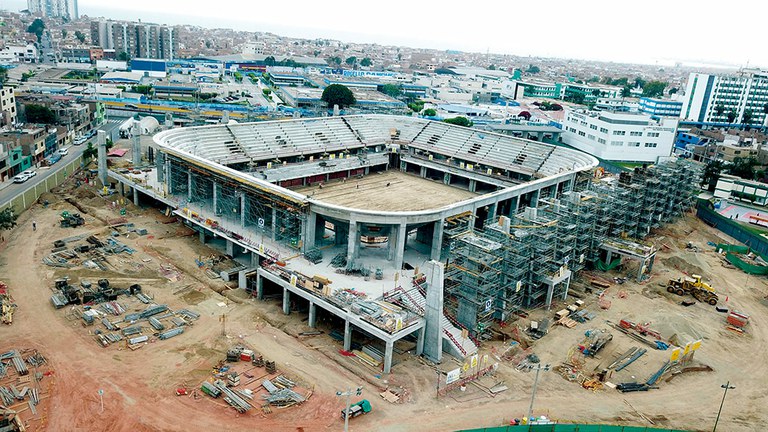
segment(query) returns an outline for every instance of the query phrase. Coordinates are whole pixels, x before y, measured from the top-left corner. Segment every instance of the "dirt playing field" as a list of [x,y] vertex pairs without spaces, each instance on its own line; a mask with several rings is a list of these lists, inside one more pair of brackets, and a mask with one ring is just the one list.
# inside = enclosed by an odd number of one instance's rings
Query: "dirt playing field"
[[463,189],[445,185],[441,182],[424,179],[415,175],[403,173],[394,169],[365,176],[360,179],[349,179],[345,181],[337,181],[325,183],[321,187],[317,185],[296,188],[295,191],[329,203],[358,209],[386,211],[414,211],[438,208],[477,196],[479,194]]
[[[364,385],[363,397],[372,401],[373,412],[350,421],[350,430],[405,431],[443,431],[502,424],[526,414],[534,373],[516,370],[516,363],[504,356],[510,341],[487,341],[479,351],[499,366],[495,375],[436,399],[434,366],[412,355],[407,346],[395,356],[394,372],[388,376],[338,352],[341,344],[327,336],[333,322],[321,320],[318,330],[325,333],[307,337],[306,312],[282,316],[279,299],[255,301],[218,279],[211,279],[194,260],[222,252],[200,244],[190,230],[150,207],[138,209],[129,204],[125,218],[137,228],[148,229],[147,235],[122,235],[117,239],[136,250],[133,255],[121,254],[108,257],[108,270],[49,267],[41,262],[55,240],[87,233],[106,238],[113,232],[104,221],[120,217],[119,211],[85,185],[77,189],[69,185],[43,198],[51,202],[47,208],[37,205],[20,217],[18,228],[4,234],[6,242],[0,245],[0,279],[8,284],[18,305],[13,325],[0,327],[0,353],[16,347],[36,348],[44,353],[55,376],[45,395],[48,409],[28,421],[29,431],[159,431],[226,430],[305,431],[342,430],[339,411],[344,403],[335,392]],[[585,295],[586,309],[597,316],[572,328],[557,326],[532,345],[531,351],[554,368],[568,362],[581,363],[580,375],[589,376],[637,343],[607,325],[625,318],[638,323],[647,322],[665,338],[702,339],[702,347],[695,353],[694,364],[713,370],[684,372],[646,392],[620,393],[613,389],[587,390],[553,370],[541,374],[534,412],[557,420],[711,430],[723,394],[720,385],[729,381],[736,388],[728,393],[718,429],[726,431],[752,431],[768,429],[767,399],[768,367],[762,358],[768,350],[768,285],[763,277],[748,276],[728,266],[706,243],[729,240],[691,216],[649,238],[660,250],[650,279],[639,285],[631,280],[608,287],[605,297],[612,304],[608,310],[600,309],[596,293]],[[137,282],[159,302],[177,310],[185,307],[202,315],[177,338],[149,343],[134,352],[117,343],[104,348],[93,339],[96,326],[84,327],[81,320],[68,318],[67,308],[55,310],[50,301],[54,279],[67,276],[73,281],[107,278],[120,288]],[[282,373],[313,391],[309,402],[267,414],[256,408],[241,416],[220,399],[174,395],[176,387],[199,387],[232,345],[244,343],[276,363]],[[751,321],[743,335],[725,329],[725,315],[702,303],[684,308],[679,298],[658,285],[695,269],[719,291],[722,305],[750,314]],[[614,383],[633,380],[644,381],[663,364],[669,353],[648,348],[648,353],[608,380]],[[575,351],[588,329],[610,329],[615,337],[593,360]],[[58,222],[61,211],[78,212],[67,197],[84,209],[86,224],[78,228],[60,228]],[[405,389],[402,403],[391,404],[377,394],[388,386]],[[526,329],[531,319],[550,316],[565,305],[560,303],[548,311],[538,310],[511,325]],[[624,271],[594,274],[607,280],[634,272],[630,263]],[[461,365],[448,356],[438,368],[445,372]],[[502,382],[509,389],[493,396],[487,389]],[[698,252],[684,248],[689,241],[698,246]],[[102,413],[98,392],[104,390]],[[37,221],[37,231],[31,229],[31,220]],[[226,313],[225,329],[219,320]]]

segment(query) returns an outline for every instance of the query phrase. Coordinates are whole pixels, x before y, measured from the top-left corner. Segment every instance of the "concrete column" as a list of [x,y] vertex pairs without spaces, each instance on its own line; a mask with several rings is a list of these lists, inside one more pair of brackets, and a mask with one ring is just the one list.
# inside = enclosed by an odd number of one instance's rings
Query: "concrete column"
[[212,184],[213,184],[212,191],[213,191],[212,196],[212,201],[213,211],[214,215],[218,215],[217,201],[218,189],[218,185],[214,180]]
[[107,168],[107,163],[106,136],[106,132],[100,129],[97,133],[97,152],[98,174],[99,179],[104,187],[105,186],[108,185],[107,174],[108,166]]
[[396,271],[398,271],[402,268],[404,252],[406,241],[407,225],[403,223],[398,226],[397,243],[395,251],[394,264]]
[[187,202],[191,202],[192,198],[193,184],[193,175],[191,170],[192,169],[188,170],[187,181]]
[[444,218],[434,222],[433,234],[431,251],[430,258],[431,259],[436,261],[440,261],[441,257],[442,245],[443,234]]
[[349,320],[345,320],[345,322],[343,348],[346,351],[350,351],[351,345],[352,328],[350,323]]
[[531,197],[529,207],[537,208],[540,194],[540,190],[536,190],[531,193]]
[[168,187],[168,193],[172,195],[174,191],[171,173],[171,169],[172,165],[170,160],[164,157],[165,161],[165,176],[167,180],[166,183]]
[[358,242],[359,244],[358,224],[355,219],[351,218],[349,222],[349,230],[347,246],[347,261],[349,266],[353,262],[356,257],[357,247]]
[[475,192],[476,190],[477,183],[476,180],[470,179],[469,178],[468,190],[471,192]]
[[240,192],[240,209],[241,223],[241,227],[245,228],[245,224],[246,202],[246,196],[244,192]]
[[226,254],[233,257],[234,255],[234,242],[233,242],[230,240],[226,240]]
[[387,374],[390,373],[392,361],[393,349],[393,341],[386,341],[384,360],[384,365],[383,372]]
[[494,221],[496,220],[496,216],[498,204],[498,200],[495,204],[492,204],[488,205],[488,219]]
[[316,328],[316,306],[313,302],[309,302],[309,309],[308,326],[311,328]]
[[286,288],[283,289],[284,292],[283,299],[283,312],[286,316],[290,314],[290,295],[291,295],[290,291]]
[[205,244],[206,242],[206,235],[205,231],[200,231],[199,234],[199,240],[201,244]]
[[314,211],[310,211],[304,223],[307,226],[304,230],[306,234],[304,241],[305,251],[312,250],[315,246],[316,239],[317,215]]
[[422,166],[421,168],[420,166],[420,175],[422,178],[426,178],[427,174],[427,168]]
[[511,218],[514,217],[517,212],[517,210],[519,203],[519,197],[514,197],[510,198],[510,204],[508,216]]
[[251,267],[258,267],[259,265],[259,255],[255,252],[251,252],[251,261],[250,263]]
[[538,131],[537,136],[538,141],[542,141],[544,137],[544,133],[543,132],[539,132]]
[[132,162],[134,167],[140,166],[142,161],[141,158],[141,127],[138,122],[134,124],[132,130]]
[[277,217],[276,208],[272,207],[272,240],[275,241],[278,228],[278,224]]
[[257,282],[256,287],[257,293],[256,295],[258,300],[262,300],[264,299],[263,288],[263,277],[259,274],[257,272]]
[[247,283],[246,272],[249,270],[242,270],[238,272],[238,288],[240,289],[244,289],[247,287]]
[[157,150],[157,154],[155,159],[155,163],[157,174],[157,179],[159,183],[163,183],[165,180],[165,174],[164,170],[165,166],[165,158],[163,153]]
[[445,185],[450,185],[451,178],[451,174],[449,173],[444,173],[444,177],[443,182]]
[[443,290],[443,280],[444,266],[440,261],[431,260],[426,263],[424,270],[428,283],[427,288],[425,308],[425,324],[423,340],[421,343],[423,347],[423,354],[431,361],[438,363],[442,360],[442,343],[443,335],[442,323],[444,295]]
[[139,206],[139,200],[138,189],[137,187],[133,187],[133,201],[135,206]]
[[416,351],[416,355],[418,356],[422,355],[424,349],[425,335],[425,327],[423,327],[419,329],[417,339]]
[[550,309],[553,297],[555,283],[551,282],[548,285],[547,291],[546,302],[545,304],[548,310]]
[[126,194],[125,189],[125,184],[121,182],[120,183],[120,192],[121,196],[125,197]]

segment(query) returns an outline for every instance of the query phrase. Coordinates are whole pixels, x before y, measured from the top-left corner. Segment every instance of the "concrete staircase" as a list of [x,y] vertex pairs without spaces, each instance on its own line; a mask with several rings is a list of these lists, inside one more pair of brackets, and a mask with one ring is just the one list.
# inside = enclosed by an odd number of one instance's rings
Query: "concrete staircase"
[[[477,353],[478,347],[472,339],[468,338],[462,338],[462,330],[457,322],[455,323],[443,313],[441,316],[441,326],[443,330],[443,350],[448,352],[455,357],[462,359]],[[399,299],[404,305],[408,306],[419,313],[424,315],[426,304],[425,291],[425,287],[418,285],[409,290],[405,290],[401,286],[385,294],[385,299]]]

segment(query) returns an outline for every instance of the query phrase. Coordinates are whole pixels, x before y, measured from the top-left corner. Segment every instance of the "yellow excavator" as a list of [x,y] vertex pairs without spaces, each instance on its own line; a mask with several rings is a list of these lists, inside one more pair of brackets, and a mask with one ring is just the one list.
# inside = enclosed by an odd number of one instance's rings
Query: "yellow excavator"
[[669,279],[667,286],[667,291],[681,296],[687,294],[691,295],[698,300],[714,306],[718,301],[718,296],[714,288],[702,281],[702,276],[694,274],[689,277],[684,277],[676,279]]

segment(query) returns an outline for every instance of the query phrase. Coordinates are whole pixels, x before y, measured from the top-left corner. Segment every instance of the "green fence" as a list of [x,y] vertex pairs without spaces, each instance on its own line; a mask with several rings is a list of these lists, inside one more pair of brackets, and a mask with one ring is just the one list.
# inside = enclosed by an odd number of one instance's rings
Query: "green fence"
[[465,430],[458,432],[647,432],[687,432],[683,430],[645,427],[629,426],[607,425],[568,424],[567,424],[553,424],[549,425],[530,425],[508,426],[493,427],[477,429]]
[[745,260],[741,259],[740,255],[745,255],[751,253],[761,257],[763,260],[768,261],[765,257],[745,246],[725,244],[718,244],[716,249],[726,251],[726,260],[733,265],[746,273],[754,275],[768,275],[768,266],[758,265],[751,264]]

